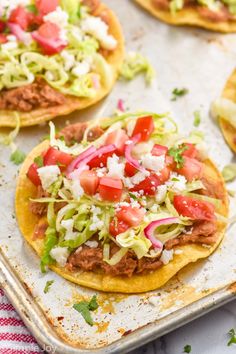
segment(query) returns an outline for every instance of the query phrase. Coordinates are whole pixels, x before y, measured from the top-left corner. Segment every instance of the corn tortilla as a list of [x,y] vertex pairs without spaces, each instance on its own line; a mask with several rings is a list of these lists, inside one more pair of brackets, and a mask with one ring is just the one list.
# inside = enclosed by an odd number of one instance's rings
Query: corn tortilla
[[[226,227],[224,223],[218,221],[217,242],[208,248],[195,244],[190,244],[183,246],[177,248],[184,252],[180,254],[174,254],[173,260],[169,263],[154,271],[147,274],[135,274],[130,278],[118,276],[114,277],[100,273],[80,271],[71,272],[64,268],[54,265],[49,266],[51,269],[63,277],[76,284],[107,292],[138,293],[154,290],[164,285],[170,279],[181,269],[190,263],[195,262],[200,259],[208,257],[218,246],[223,239]],[[35,227],[41,218],[31,213],[29,206],[29,198],[36,198],[37,189],[26,176],[29,167],[37,156],[38,156],[49,147],[49,141],[44,141],[33,149],[27,157],[23,164],[18,178],[15,201],[16,214],[19,227],[24,238],[33,248],[40,258],[42,253],[44,244],[42,239],[33,240],[33,236]],[[216,211],[225,217],[228,213],[228,199],[227,194],[222,176],[215,166],[210,160],[206,160],[204,164],[204,175],[211,183],[216,184],[220,195],[222,195],[222,207]]]
[[[76,110],[81,110],[93,105],[108,95],[117,79],[119,70],[124,58],[124,40],[120,24],[116,16],[108,7],[103,4],[102,3],[96,12],[96,16],[105,12],[104,11],[108,13],[110,21],[110,33],[117,41],[117,48],[108,55],[106,59],[110,65],[112,70],[112,79],[109,85],[102,82],[102,86],[97,93],[95,97],[91,98],[79,98],[71,96],[66,96],[66,100],[64,104],[52,107],[35,109],[30,112],[19,112],[20,122],[20,127],[30,126],[42,123],[55,117],[69,114]],[[0,110],[0,127],[16,127],[16,120],[14,111]]]
[[154,16],[159,19],[171,25],[182,26],[195,26],[214,31],[219,32],[225,33],[229,33],[236,32],[236,21],[226,21],[214,22],[206,19],[201,16],[198,11],[193,8],[185,8],[177,12],[173,15],[168,11],[163,10],[159,8],[153,4],[152,0],[135,0],[135,1]]

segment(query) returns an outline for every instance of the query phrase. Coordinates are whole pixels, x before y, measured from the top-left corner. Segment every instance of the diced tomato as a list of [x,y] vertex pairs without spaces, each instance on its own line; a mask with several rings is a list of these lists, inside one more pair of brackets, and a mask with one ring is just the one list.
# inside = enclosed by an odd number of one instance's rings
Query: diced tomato
[[37,172],[38,167],[36,163],[32,163],[29,168],[27,174],[27,176],[34,185],[37,186],[41,185],[41,181]]
[[104,153],[101,155],[99,155],[94,158],[90,161],[88,162],[88,166],[91,168],[101,167],[105,167],[107,165],[107,161],[108,157],[110,157],[116,152],[116,148],[114,145],[114,149],[111,149],[108,153]]
[[38,42],[38,43],[41,47],[44,53],[48,55],[52,55],[61,52],[67,45],[67,44],[64,40],[60,39],[60,28],[56,24],[48,22],[46,22],[39,27],[38,31],[36,31],[32,32],[32,36],[34,40]]
[[17,8],[12,11],[9,18],[9,22],[12,23],[18,24],[24,31],[26,31],[29,25],[31,20],[30,18],[30,14],[25,7],[21,6],[18,6]]
[[198,152],[195,146],[193,146],[195,145],[190,143],[186,143],[184,144],[187,148],[183,153],[182,155],[188,157],[192,158],[196,158]]
[[202,176],[203,170],[202,163],[195,159],[187,157],[184,157],[184,160],[183,167],[175,170],[179,173],[179,174],[184,175],[187,180],[191,182],[192,180],[201,178]]
[[99,183],[99,179],[95,172],[93,171],[86,170],[81,173],[80,178],[79,176],[81,186],[84,190],[86,194],[90,195],[94,195],[96,193]]
[[35,3],[38,10],[40,14],[45,15],[56,10],[56,9],[59,5],[59,0],[36,0]]
[[131,227],[139,225],[143,218],[145,214],[145,210],[141,208],[136,207],[132,208],[132,206],[123,206],[120,210],[116,212],[116,215],[119,221],[122,221]]
[[72,162],[73,158],[72,156],[66,153],[62,152],[55,148],[51,147],[50,147],[45,154],[43,158],[45,167],[46,166],[49,165],[59,165],[60,169],[64,169]]
[[106,145],[113,144],[116,146],[116,150],[115,153],[119,156],[123,155],[124,153],[125,147],[125,143],[129,138],[125,131],[122,129],[118,129],[114,131],[108,134],[108,135],[105,142]]
[[140,141],[147,141],[153,132],[155,127],[154,126],[154,122],[152,116],[148,116],[144,117],[138,118],[132,134],[132,138],[133,137],[138,134],[142,134],[141,135]]
[[104,200],[112,202],[116,202],[120,201],[122,193],[122,186],[123,188],[122,181],[119,179],[118,179],[107,177],[102,177],[100,180],[99,186],[98,188],[100,196],[103,200]]
[[125,172],[126,176],[131,177],[135,175],[138,171],[135,167],[128,162],[126,162],[125,165]]
[[168,147],[162,145],[156,144],[155,144],[152,149],[151,154],[155,156],[158,156],[165,155],[165,157],[168,151]]
[[167,166],[171,169],[173,169],[175,165],[174,160],[172,156],[166,155],[165,161]]
[[143,181],[138,184],[137,184],[132,188],[130,189],[131,193],[133,191],[138,192],[143,191],[143,194],[146,195],[155,195],[157,187],[161,184],[160,180],[157,175],[153,174],[149,175],[151,176],[145,178]]
[[119,234],[123,233],[124,232],[128,229],[130,228],[130,226],[126,224],[126,223],[122,221],[116,220],[113,219],[110,223],[109,230],[110,234],[115,237]]
[[215,209],[213,204],[209,202],[205,201],[198,200],[190,197],[178,195],[174,197],[173,204],[178,213],[183,216],[188,217],[194,220],[208,220],[210,221],[215,219],[216,218],[214,214]]
[[6,26],[6,22],[0,20],[0,32],[3,32],[5,30]]
[[170,175],[170,171],[171,171],[169,167],[165,166],[160,172],[160,176],[158,173],[158,177],[161,183],[162,184],[163,184],[169,179]]
[[5,34],[0,33],[0,44],[3,44],[7,42],[7,38]]

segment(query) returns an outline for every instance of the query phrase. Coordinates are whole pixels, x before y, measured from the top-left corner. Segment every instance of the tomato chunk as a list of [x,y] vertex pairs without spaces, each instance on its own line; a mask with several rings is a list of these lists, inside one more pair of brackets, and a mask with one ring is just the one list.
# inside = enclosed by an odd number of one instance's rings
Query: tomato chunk
[[116,220],[113,219],[110,223],[109,227],[109,231],[112,236],[116,237],[117,235],[122,233],[126,231],[130,228],[130,226],[126,224],[126,223],[122,221]]
[[44,160],[44,164],[45,166],[50,165],[59,165],[60,169],[64,169],[66,167],[72,162],[73,158],[72,156],[66,153],[62,152],[55,148],[51,147],[50,147],[45,154],[43,160]]
[[125,147],[125,143],[129,138],[125,131],[122,129],[118,129],[114,131],[108,134],[108,135],[105,142],[106,145],[113,144],[115,145],[116,149],[115,153],[119,156],[123,155],[124,153]]
[[81,186],[84,190],[86,194],[90,195],[94,195],[96,193],[99,183],[99,179],[95,172],[93,171],[88,171],[86,170],[81,173],[80,178],[79,176]]
[[119,221],[122,221],[131,227],[139,225],[143,218],[145,214],[145,210],[141,208],[136,207],[132,208],[132,206],[124,206],[120,209],[122,210],[117,211],[116,215]]
[[208,221],[215,220],[215,217],[216,218],[214,214],[215,209],[213,204],[209,202],[205,201],[198,200],[190,197],[177,195],[178,196],[174,196],[173,204],[178,213],[183,216],[188,217],[194,220],[210,220]]
[[194,179],[198,179],[202,177],[203,170],[202,163],[195,159],[187,157],[184,157],[184,163],[182,168],[176,169],[176,170],[179,174],[184,175],[188,182],[189,181],[193,181]]
[[183,154],[181,155],[192,158],[196,158],[196,157],[198,153],[198,152],[194,144],[188,143],[183,144],[188,148],[183,152]]
[[38,43],[41,47],[43,52],[48,55],[52,55],[60,52],[68,45],[65,41],[60,38],[60,28],[56,24],[48,22],[46,22],[39,27],[38,31],[36,31],[32,32],[32,36],[34,40],[38,42]]
[[90,161],[89,160],[88,165],[90,168],[105,167],[107,165],[107,161],[108,157],[110,157],[115,153],[116,149],[115,145],[113,149],[112,147],[109,152],[101,154],[95,157]]
[[151,196],[155,195],[157,188],[161,183],[160,180],[157,175],[153,174],[152,174],[148,177],[147,177],[142,181],[138,184],[137,184],[132,188],[130,189],[131,193],[133,191],[138,192],[143,191],[143,194],[146,195],[151,195]]
[[131,177],[135,175],[138,171],[135,167],[128,162],[126,162],[125,165],[125,172],[126,176]]
[[59,5],[59,0],[36,0],[35,3],[38,10],[40,14],[45,15],[56,10],[56,9]]
[[156,144],[155,144],[152,149],[151,154],[155,156],[158,156],[165,155],[165,157],[168,151],[168,147],[162,145]]
[[147,141],[153,132],[155,127],[154,126],[154,122],[152,116],[148,116],[144,117],[138,118],[132,134],[132,138],[133,137],[138,134],[142,134],[141,135],[140,141]]
[[163,184],[169,179],[171,170],[170,169],[169,167],[165,166],[160,172],[160,176],[158,173],[159,182],[160,180],[161,184]]
[[3,44],[7,42],[7,38],[5,34],[0,33],[0,44]]
[[98,189],[99,191],[100,197],[104,200],[113,202],[117,202],[121,199],[122,193],[122,186],[123,188],[122,181],[119,179],[118,179],[107,177],[102,177],[100,181]]
[[34,185],[37,186],[41,185],[41,181],[37,172],[38,167],[36,163],[32,163],[29,168],[27,174],[27,176]]
[[17,8],[12,11],[9,18],[9,22],[12,23],[18,24],[24,31],[26,31],[30,23],[30,13],[22,6],[18,6]]

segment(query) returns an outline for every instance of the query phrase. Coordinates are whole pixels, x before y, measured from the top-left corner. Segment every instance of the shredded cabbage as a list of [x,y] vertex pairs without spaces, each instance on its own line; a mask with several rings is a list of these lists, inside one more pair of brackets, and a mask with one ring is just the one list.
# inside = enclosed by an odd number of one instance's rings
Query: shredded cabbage
[[150,84],[153,79],[155,75],[155,73],[154,69],[151,65],[147,58],[138,53],[135,53],[131,52],[126,57],[120,70],[120,77],[126,80],[131,80],[137,75],[141,73],[145,73],[145,77],[147,84]]
[[184,1],[182,0],[171,0],[170,3],[170,5],[169,5],[171,13],[174,14],[178,11],[182,9],[184,5]]
[[128,249],[126,248],[121,248],[118,252],[113,255],[111,259],[104,259],[108,264],[112,266],[118,263],[124,256],[128,251]]
[[116,238],[117,243],[123,248],[129,248],[133,250],[136,255],[138,259],[142,258],[148,251],[152,244],[151,244],[150,240],[149,240],[144,236],[143,231],[141,227],[136,227],[135,229],[131,230],[127,230],[127,231],[123,233],[118,235]]

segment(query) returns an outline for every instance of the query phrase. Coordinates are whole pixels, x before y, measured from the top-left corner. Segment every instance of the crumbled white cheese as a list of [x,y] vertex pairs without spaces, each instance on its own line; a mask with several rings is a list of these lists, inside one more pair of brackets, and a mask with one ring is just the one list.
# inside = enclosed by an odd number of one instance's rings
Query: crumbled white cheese
[[157,187],[157,193],[155,195],[155,199],[158,204],[160,204],[164,202],[166,196],[167,190],[167,186],[165,185],[161,185]]
[[138,184],[144,180],[150,175],[150,172],[145,170],[146,171],[138,171],[134,176],[130,178],[132,184],[136,185],[137,184]]
[[164,155],[158,156],[154,156],[150,153],[143,155],[141,159],[142,163],[143,166],[148,169],[158,172],[162,170],[164,168],[165,164],[165,157]]
[[130,178],[128,177],[124,177],[123,180],[124,186],[129,189],[133,188],[134,187],[133,183],[132,183]]
[[67,261],[68,255],[69,257],[69,252],[67,247],[61,247],[57,246],[59,247],[54,247],[50,252],[50,256],[62,267],[64,267]]
[[7,18],[9,17],[10,13],[20,5],[24,7],[30,4],[31,2],[31,0],[1,0],[0,9],[5,10],[4,12],[4,14],[6,10],[6,14]]
[[106,167],[102,167],[104,168],[100,168],[96,169],[96,173],[99,178],[103,177],[106,173],[107,171]]
[[151,212],[153,213],[157,213],[159,208],[159,205],[158,204],[154,204],[150,209]]
[[142,142],[135,145],[132,149],[132,154],[135,158],[139,159],[140,158],[145,154],[146,154],[150,153],[152,149],[154,144],[153,141],[149,140],[148,142]]
[[119,163],[119,157],[115,154],[113,154],[111,158],[110,156],[107,160],[107,165],[108,171],[107,176],[110,177],[123,179],[124,175],[124,170],[125,166],[124,163]]
[[136,121],[137,120],[133,119],[129,121],[126,126],[126,129],[129,137],[131,137],[134,130],[134,128],[136,124]]
[[173,250],[163,250],[162,254],[160,258],[160,259],[163,263],[165,265],[169,263],[173,258]]
[[1,45],[1,49],[4,50],[8,50],[6,51],[10,50],[13,50],[18,48],[18,43],[14,41],[10,42],[12,41],[6,43],[2,44]]
[[41,167],[37,169],[37,172],[41,181],[43,189],[46,190],[57,180],[59,175],[60,175],[60,170],[58,166],[57,165],[53,165],[51,166],[47,166]]
[[69,71],[75,64],[75,59],[74,55],[65,50],[63,50],[60,54],[64,61],[64,67],[66,71]]
[[75,240],[77,238],[78,234],[78,233],[73,231],[74,224],[74,220],[73,219],[69,219],[67,220],[62,220],[61,223],[62,227],[66,230],[65,236],[65,240]]
[[68,22],[69,16],[67,12],[62,10],[63,9],[59,6],[58,6],[55,11],[49,13],[43,17],[44,21],[46,22],[50,22],[55,24],[59,26],[57,27],[63,28],[67,26],[68,24]]
[[17,41],[17,37],[14,35],[8,35],[7,38],[8,41],[12,42],[16,42]]
[[91,220],[92,222],[89,228],[91,232],[92,231],[101,230],[104,226],[104,222],[97,216],[103,213],[102,212],[101,208],[93,206],[92,205],[91,210],[92,215]]
[[94,240],[95,241],[87,240],[89,241],[85,242],[85,245],[91,248],[97,248],[98,246],[98,242]]
[[176,193],[182,192],[182,191],[186,190],[186,185],[187,181],[185,177],[174,172],[173,173],[171,173],[169,180],[164,184],[168,187],[167,188]]
[[71,191],[74,198],[78,200],[83,196],[84,192],[83,188],[81,187],[79,179],[75,180],[72,180],[71,187]]
[[95,37],[100,43],[102,47],[106,49],[111,50],[115,49],[117,45],[117,41],[113,36],[108,33],[108,25],[99,17],[93,17],[91,16],[84,19],[81,24],[81,27],[84,32],[89,34]]
[[76,64],[76,65],[72,70],[72,74],[77,77],[79,77],[83,75],[87,75],[85,74],[89,73],[90,69],[90,65],[87,61],[83,61],[81,62]]

